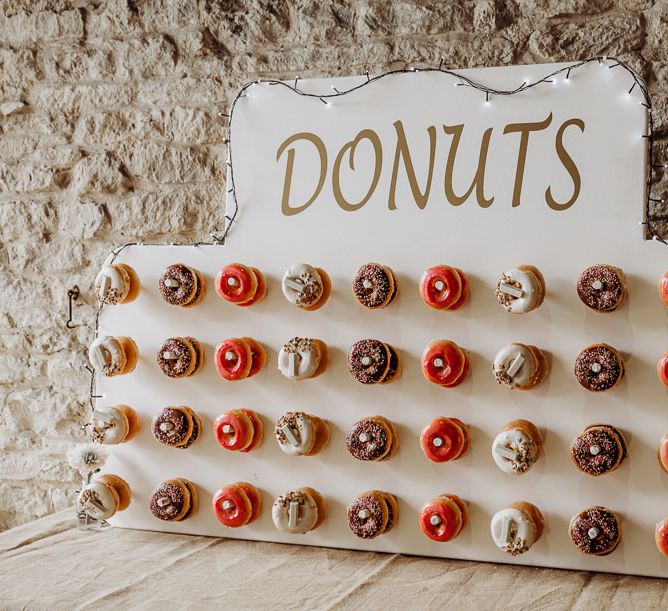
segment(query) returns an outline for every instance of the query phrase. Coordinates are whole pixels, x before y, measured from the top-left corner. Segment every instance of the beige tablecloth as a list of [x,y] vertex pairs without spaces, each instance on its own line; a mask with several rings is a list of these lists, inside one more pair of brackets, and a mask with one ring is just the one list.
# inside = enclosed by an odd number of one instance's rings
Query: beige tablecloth
[[375,609],[437,608],[508,609],[579,609],[583,610],[668,608],[668,583],[662,580],[555,570],[511,567],[502,565],[390,555],[115,529],[84,533],[73,528],[73,518],[70,512],[56,514],[0,534],[0,608],[5,609],[142,608],[160,610],[183,608],[289,609],[334,608]]

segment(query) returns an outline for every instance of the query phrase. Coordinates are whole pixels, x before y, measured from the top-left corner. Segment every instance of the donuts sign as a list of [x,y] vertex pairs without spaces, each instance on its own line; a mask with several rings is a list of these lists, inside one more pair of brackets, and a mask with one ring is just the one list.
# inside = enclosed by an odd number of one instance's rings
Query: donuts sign
[[[445,72],[398,72],[368,81],[366,77],[275,82],[259,82],[247,87],[233,107],[231,129],[231,154],[236,198],[247,217],[258,212],[263,219],[293,227],[307,219],[345,225],[347,232],[362,218],[372,216],[376,222],[413,218],[424,226],[424,219],[470,219],[490,226],[511,213],[514,222],[524,216],[574,220],[586,208],[621,199],[621,183],[630,179],[643,190],[647,139],[646,110],[639,88],[629,93],[630,75],[610,62],[499,68]],[[643,194],[624,205],[636,206],[636,222],[642,218]],[[522,83],[536,84],[523,89]]]
[[[276,154],[277,161],[286,160],[281,202],[282,213],[287,216],[301,213],[317,201],[329,177],[334,200],[343,211],[355,211],[366,205],[374,196],[383,172],[390,173],[389,190],[376,196],[387,201],[387,208],[394,211],[397,207],[397,185],[400,173],[409,183],[412,201],[421,210],[431,201],[439,196],[431,190],[437,183],[442,185],[442,195],[450,206],[460,206],[473,198],[482,209],[491,206],[496,200],[492,190],[484,184],[490,145],[508,149],[508,143],[500,138],[517,134],[515,148],[516,165],[512,193],[510,197],[512,207],[520,206],[522,199],[522,189],[531,135],[552,127],[554,113],[550,112],[543,120],[505,124],[500,134],[494,134],[495,126],[485,127],[476,156],[465,157],[460,151],[460,143],[466,132],[464,123],[437,126],[429,125],[423,133],[414,135],[423,149],[418,154],[428,157],[428,171],[421,176],[417,175],[413,161],[415,154],[411,149],[403,122],[399,119],[393,123],[395,134],[394,142],[384,143],[378,133],[372,129],[363,129],[337,151],[328,150],[327,144],[318,134],[310,132],[295,133],[281,143]],[[565,145],[565,132],[569,129],[585,133],[585,123],[581,118],[573,117],[565,120],[553,130],[553,152],[572,182],[570,196],[558,201],[553,194],[552,186],[548,184],[545,193],[545,203],[554,211],[568,210],[577,200],[581,189],[581,177],[579,169]],[[362,198],[354,202],[345,195],[345,185],[342,176],[342,165],[346,165],[354,172],[356,150],[364,141],[372,148],[373,170],[366,176],[369,186]],[[292,185],[295,172],[299,172],[299,156],[317,155],[320,170],[316,187],[306,202],[295,202],[292,196]],[[457,191],[454,182],[454,169],[456,164],[463,164],[471,170],[470,182]],[[445,146],[447,159],[445,167],[436,167],[435,162],[437,146]],[[333,155],[334,160],[330,167],[329,161]],[[299,142],[310,146],[299,147]]]

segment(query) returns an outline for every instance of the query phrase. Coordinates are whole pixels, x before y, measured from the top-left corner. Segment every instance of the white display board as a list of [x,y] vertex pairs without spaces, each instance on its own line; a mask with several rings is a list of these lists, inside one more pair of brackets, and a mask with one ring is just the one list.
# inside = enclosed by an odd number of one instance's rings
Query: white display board
[[[668,560],[659,554],[653,541],[654,523],[668,515],[668,478],[657,463],[657,443],[668,427],[667,391],[656,377],[655,364],[667,347],[667,310],[659,298],[655,284],[668,266],[668,252],[659,243],[643,240],[640,226],[645,194],[646,115],[628,72],[593,63],[514,96],[490,96],[457,83],[457,78],[437,73],[397,74],[327,103],[272,84],[251,85],[235,107],[231,131],[232,159],[239,211],[225,246],[130,246],[115,259],[135,267],[144,288],[135,303],[102,309],[99,333],[132,336],[140,350],[139,364],[131,375],[97,379],[98,405],[129,404],[141,414],[143,428],[138,438],[111,449],[107,470],[125,477],[134,492],[131,506],[111,519],[117,526],[228,537],[657,576],[668,576]],[[332,188],[332,169],[339,150],[363,129],[377,132],[383,153],[378,183],[367,203],[355,212],[341,209]],[[288,149],[276,158],[282,142],[300,131],[318,135],[327,150],[327,171],[319,197],[304,211],[286,216],[282,209]],[[587,425],[604,422],[623,430],[630,454],[619,471],[597,478],[585,476],[572,465],[568,445]],[[512,559],[495,547],[488,532],[492,513],[518,499],[535,503],[547,518],[544,536],[529,552]],[[503,474],[491,459],[491,441],[506,423],[518,417],[532,420],[545,435],[544,455],[530,471],[520,477]],[[543,385],[524,393],[496,384],[491,371],[492,359],[501,346],[518,340],[547,350],[552,370]],[[608,557],[586,557],[575,549],[567,533],[570,516],[595,503],[609,507],[622,518],[622,544]],[[277,494],[303,486],[312,486],[324,494],[329,514],[322,527],[302,537],[281,533],[273,527],[269,507]],[[354,381],[347,372],[346,354],[353,341],[367,337],[388,341],[399,350],[403,365],[402,377],[387,386],[365,386]],[[292,457],[282,453],[272,435],[274,421],[288,410],[302,410],[326,418],[333,432],[328,449],[313,457]],[[372,541],[357,539],[347,528],[346,507],[356,493],[381,488],[398,496],[399,522],[393,531]],[[384,463],[359,463],[345,451],[345,431],[359,418],[381,413],[397,425],[401,447],[396,456]],[[597,262],[621,266],[628,279],[628,302],[612,314],[595,314],[581,303],[574,288],[580,271]],[[572,374],[574,359],[580,349],[596,341],[616,346],[625,358],[626,377],[617,388],[597,395],[583,390]],[[494,288],[501,273],[518,264],[535,264],[545,275],[548,294],[542,307],[526,315],[510,315],[495,302]],[[417,283],[424,269],[441,262],[461,268],[471,281],[471,302],[458,312],[434,311],[421,302]],[[452,339],[469,351],[473,373],[462,386],[448,390],[429,383],[421,375],[419,357],[429,340]],[[425,501],[444,492],[456,493],[469,503],[470,523],[455,541],[436,544],[421,533],[416,515]],[[328,305],[315,313],[298,310],[281,295],[280,280],[288,265],[304,261],[327,270],[334,284]],[[436,416],[455,416],[471,426],[472,450],[456,463],[429,463],[419,448],[420,430]],[[294,335],[320,338],[329,345],[332,357],[328,372],[316,379],[292,383],[276,370],[277,350]],[[215,521],[209,499],[221,485],[246,479],[262,491],[265,507],[257,523],[230,530]],[[268,349],[268,366],[252,379],[230,383],[219,377],[213,363],[213,349],[222,338],[252,336]],[[268,298],[250,308],[238,308],[217,297],[212,281],[221,267],[236,260],[260,268],[268,279]],[[242,407],[256,410],[265,420],[265,441],[250,454],[228,452],[216,444],[211,423],[224,411]],[[204,433],[192,448],[181,452],[161,445],[152,438],[149,421],[164,405],[190,405],[204,420]],[[162,480],[179,476],[196,483],[202,504],[196,515],[181,523],[159,522],[148,510],[149,495]],[[391,266],[401,287],[395,302],[382,311],[367,311],[354,300],[350,280],[359,266],[372,260]],[[207,362],[202,372],[186,380],[170,380],[159,372],[154,355],[166,337],[192,335],[205,345]],[[209,291],[196,308],[174,308],[161,301],[156,285],[165,266],[178,262],[193,266],[205,276]],[[444,126],[464,125],[451,177],[455,193],[465,193],[477,168],[482,134],[491,127],[484,194],[495,199],[487,208],[477,204],[475,190],[464,204],[453,206],[445,195],[444,176],[452,135],[445,134]],[[429,126],[436,126],[432,187],[423,209],[417,206],[400,159],[393,208],[388,209],[398,121],[402,122],[420,189],[424,191],[429,159]],[[289,205],[304,203],[318,184],[320,163],[312,143],[295,143]],[[356,148],[353,171],[345,154],[340,169],[341,193],[353,203],[368,191],[376,162],[368,139]],[[475,81],[506,90],[539,79],[559,65],[461,71]],[[546,205],[546,188],[562,203],[572,195],[575,181],[557,154],[557,130],[568,119],[581,119],[585,130],[572,125],[563,132],[563,144],[578,170],[582,187],[572,206],[558,212]],[[502,133],[507,124],[543,121],[551,114],[550,126],[530,134],[519,206],[512,206],[521,133]],[[367,81],[363,78],[299,82],[300,90],[325,94]]]

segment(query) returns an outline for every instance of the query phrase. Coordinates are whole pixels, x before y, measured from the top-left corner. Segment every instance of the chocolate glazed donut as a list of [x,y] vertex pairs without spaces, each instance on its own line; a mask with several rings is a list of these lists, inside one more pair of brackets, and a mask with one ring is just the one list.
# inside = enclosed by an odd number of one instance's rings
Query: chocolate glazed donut
[[[176,378],[182,377],[189,374],[195,366],[193,359],[197,357],[197,353],[184,341],[180,338],[170,338],[163,343],[156,356],[157,363],[162,373],[169,377]],[[174,358],[165,358],[166,355]]]
[[355,458],[359,460],[368,461],[375,460],[387,454],[389,441],[385,429],[377,422],[371,419],[363,419],[354,424],[347,433],[346,438],[346,446],[350,454]]
[[361,266],[357,272],[353,280],[353,291],[356,298],[359,303],[364,306],[371,309],[380,308],[388,304],[394,297],[396,293],[394,278],[385,267],[377,263],[370,263]]
[[577,292],[582,302],[589,308],[598,312],[607,312],[615,310],[623,302],[626,291],[623,271],[610,265],[599,264],[587,268],[580,276],[577,283]]
[[182,264],[175,264],[168,267],[159,279],[159,291],[164,301],[171,305],[183,306],[195,300],[197,291],[201,288],[197,286],[198,282],[196,275],[190,268]]
[[605,391],[615,386],[624,374],[623,362],[615,349],[605,344],[597,344],[584,348],[575,359],[574,373],[579,383],[588,390],[595,392]]
[[380,500],[374,495],[368,493],[359,496],[355,498],[348,508],[347,514],[349,527],[354,534],[360,538],[369,539],[375,538],[384,532],[388,521],[388,512],[386,503]]
[[571,447],[571,456],[578,469],[589,475],[598,476],[615,470],[626,456],[626,447],[622,435],[613,427],[605,425],[596,425],[589,427],[574,440]]
[[156,440],[164,445],[175,447],[188,442],[193,430],[192,420],[184,410],[176,407],[168,407],[161,410],[152,421],[152,433]]
[[383,342],[373,339],[364,339],[355,343],[351,348],[348,355],[348,365],[349,371],[352,377],[359,382],[365,384],[374,384],[380,382],[386,376],[390,362],[390,355],[387,347]]
[[576,548],[583,553],[590,555],[604,556],[612,552],[617,546],[621,538],[619,522],[616,515],[609,509],[599,506],[595,506],[586,509],[572,518],[569,527],[569,534]]

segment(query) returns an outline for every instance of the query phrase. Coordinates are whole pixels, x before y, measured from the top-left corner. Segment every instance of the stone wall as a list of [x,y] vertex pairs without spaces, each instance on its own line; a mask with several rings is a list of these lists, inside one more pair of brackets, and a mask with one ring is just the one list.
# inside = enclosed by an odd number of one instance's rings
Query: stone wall
[[[88,406],[85,349],[91,338],[94,304],[90,289],[96,270],[112,246],[131,240],[179,241],[200,238],[223,226],[222,208],[225,192],[225,128],[220,117],[242,83],[260,76],[283,77],[357,74],[420,64],[468,67],[581,59],[602,54],[623,58],[646,79],[652,92],[659,150],[667,152],[668,2],[648,0],[337,0],[0,0],[0,530],[71,505],[76,481],[62,455],[73,439],[81,439]],[[83,291],[73,314],[78,326],[72,331],[65,329],[67,290],[76,283]]]

